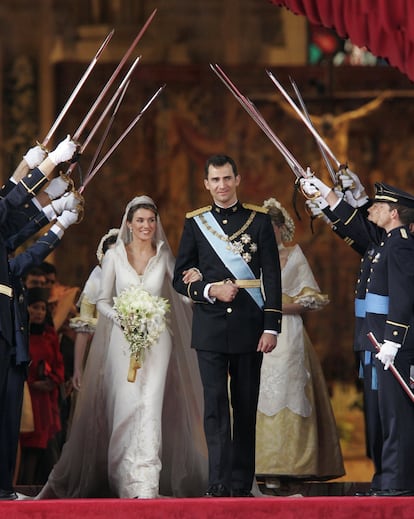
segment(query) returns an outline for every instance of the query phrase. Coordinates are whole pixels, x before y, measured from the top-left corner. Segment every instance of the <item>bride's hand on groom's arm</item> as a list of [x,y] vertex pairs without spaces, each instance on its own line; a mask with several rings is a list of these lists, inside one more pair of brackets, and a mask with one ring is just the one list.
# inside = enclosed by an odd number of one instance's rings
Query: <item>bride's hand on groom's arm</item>
[[190,269],[183,271],[183,276],[182,278],[184,283],[187,284],[198,281],[202,281],[203,277],[199,269],[195,267],[190,268]]

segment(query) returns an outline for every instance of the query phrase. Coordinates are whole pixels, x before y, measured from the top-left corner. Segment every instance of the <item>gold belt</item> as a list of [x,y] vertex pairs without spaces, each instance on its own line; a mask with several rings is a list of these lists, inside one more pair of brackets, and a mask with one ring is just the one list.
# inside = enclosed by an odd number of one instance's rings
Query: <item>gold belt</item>
[[222,285],[228,283],[232,283],[236,284],[239,288],[260,288],[261,286],[261,280],[259,279],[227,279],[225,280],[212,283],[214,285]]
[[11,298],[12,296],[12,288],[6,285],[2,284],[0,284],[0,294],[6,295],[7,296]]

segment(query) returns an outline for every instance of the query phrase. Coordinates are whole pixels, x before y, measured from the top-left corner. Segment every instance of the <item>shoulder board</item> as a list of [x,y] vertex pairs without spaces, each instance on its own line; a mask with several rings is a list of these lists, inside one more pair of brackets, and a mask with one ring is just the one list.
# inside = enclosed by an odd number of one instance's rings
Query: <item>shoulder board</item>
[[247,203],[243,203],[242,206],[246,209],[252,210],[258,212],[260,212],[266,214],[268,213],[268,208],[252,204]]
[[209,205],[192,211],[187,213],[186,214],[186,218],[191,218],[199,215],[206,212],[211,211],[212,207],[213,206]]
[[403,227],[401,228],[400,229],[400,233],[402,238],[407,239],[408,239],[408,235],[407,230]]

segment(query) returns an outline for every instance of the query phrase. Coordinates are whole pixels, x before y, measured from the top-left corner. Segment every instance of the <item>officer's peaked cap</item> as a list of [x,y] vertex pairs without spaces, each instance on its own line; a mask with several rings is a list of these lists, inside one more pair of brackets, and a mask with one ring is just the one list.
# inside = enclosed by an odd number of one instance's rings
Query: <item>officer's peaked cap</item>
[[375,183],[375,194],[373,202],[378,202],[395,203],[410,208],[414,208],[414,196],[408,193],[384,183]]

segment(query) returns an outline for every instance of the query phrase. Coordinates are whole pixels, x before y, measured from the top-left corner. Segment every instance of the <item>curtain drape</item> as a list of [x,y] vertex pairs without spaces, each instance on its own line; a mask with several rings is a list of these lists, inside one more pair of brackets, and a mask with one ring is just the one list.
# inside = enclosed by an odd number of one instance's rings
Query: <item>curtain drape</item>
[[348,37],[354,44],[360,47],[367,47],[375,56],[383,58],[414,81],[414,16],[410,16],[410,6],[412,11],[414,6],[411,0],[296,0],[266,0],[278,6],[284,6],[296,14],[306,16],[311,23],[334,29],[340,37],[344,38]]

